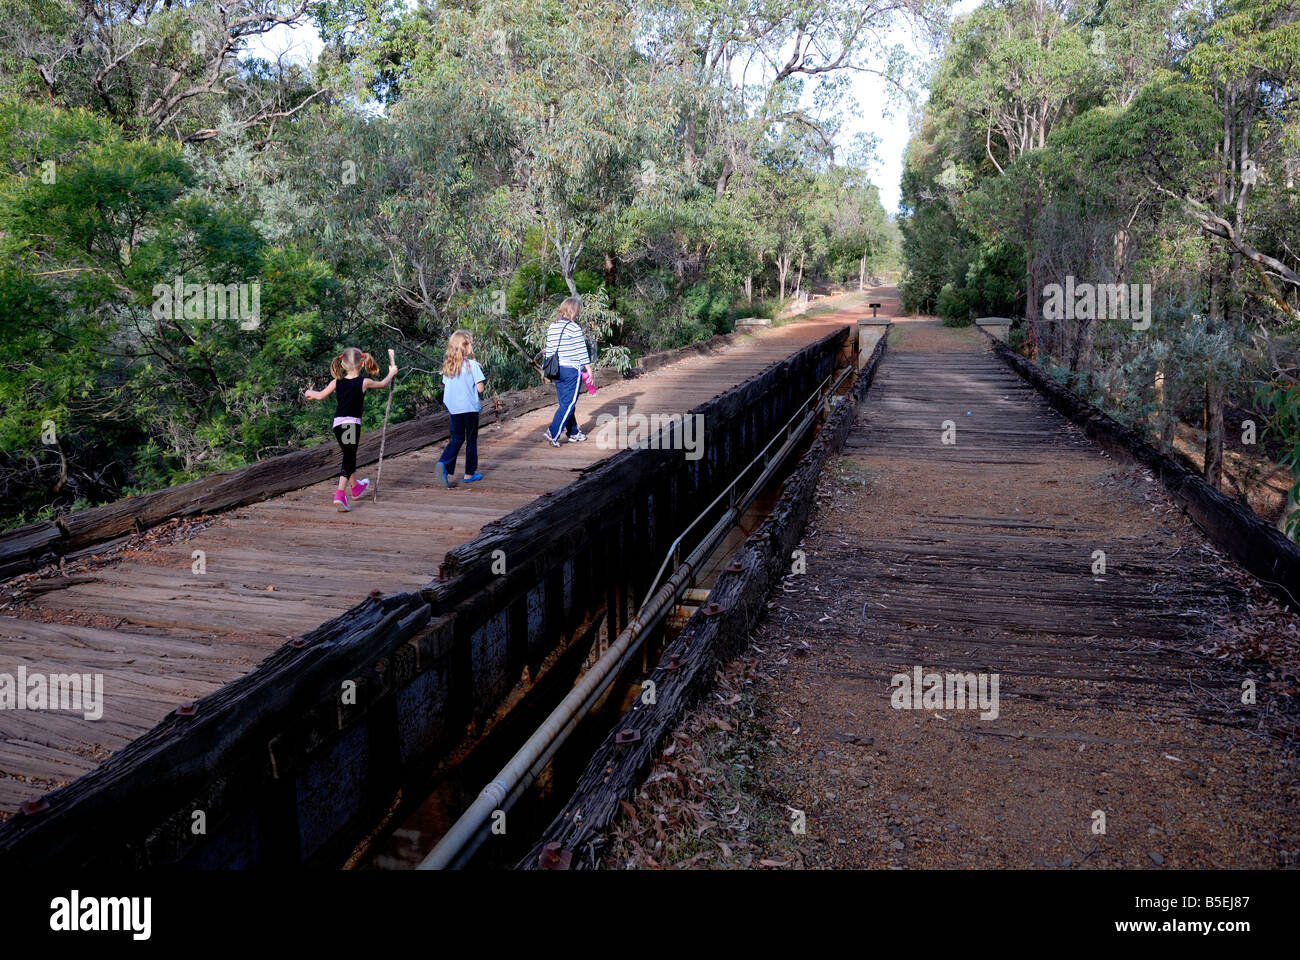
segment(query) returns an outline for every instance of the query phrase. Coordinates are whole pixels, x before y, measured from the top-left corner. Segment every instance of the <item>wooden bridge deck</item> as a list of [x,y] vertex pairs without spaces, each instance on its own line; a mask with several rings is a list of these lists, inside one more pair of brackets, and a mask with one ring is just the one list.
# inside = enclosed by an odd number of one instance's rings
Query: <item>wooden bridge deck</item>
[[[790,576],[753,640],[766,681],[756,687],[761,722],[772,731],[771,752],[755,772],[773,806],[807,810],[807,835],[754,855],[824,867],[1071,867],[1274,867],[1294,865],[1297,836],[1295,776],[1282,742],[1269,736],[1265,697],[1255,706],[1241,703],[1243,672],[1201,651],[1218,636],[1251,628],[1264,609],[1246,577],[1204,540],[1146,470],[1110,458],[985,349],[977,334],[918,321],[897,324],[884,363],[841,458],[827,470],[805,543],[807,574]],[[1001,711],[983,720],[976,709],[894,709],[892,678],[920,666],[925,672],[999,675]],[[943,422],[955,424],[955,444],[943,443]],[[1106,554],[1105,573],[1094,567],[1098,550]]]
[[[354,606],[375,589],[387,593],[416,589],[431,580],[447,550],[474,538],[483,526],[568,483],[581,471],[618,451],[598,448],[595,440],[553,448],[541,437],[554,411],[551,407],[487,427],[480,435],[480,484],[448,490],[437,484],[434,468],[442,443],[387,460],[378,503],[366,498],[348,514],[338,514],[330,504],[335,480],[315,484],[266,501],[150,534],[108,560],[75,562],[63,576],[0,592],[0,671],[103,674],[105,704],[102,719],[92,721],[70,712],[7,710],[0,714],[0,820],[12,814],[23,800],[48,792],[89,771],[122,746],[152,727],[182,702],[196,700],[248,672],[280,645]],[[577,414],[588,433],[600,413],[683,413],[870,311],[854,307],[777,327],[709,356],[691,357],[579,398]],[[194,550],[204,551],[206,573],[192,573]]]

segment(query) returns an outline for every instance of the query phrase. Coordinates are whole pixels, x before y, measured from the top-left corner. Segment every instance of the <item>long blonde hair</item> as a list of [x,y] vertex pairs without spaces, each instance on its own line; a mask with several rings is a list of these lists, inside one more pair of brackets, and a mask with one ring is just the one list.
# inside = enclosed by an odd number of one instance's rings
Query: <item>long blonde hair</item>
[[335,380],[344,378],[347,371],[355,369],[362,370],[371,376],[376,376],[379,371],[378,365],[372,356],[354,347],[348,347],[331,362],[330,371]]
[[472,335],[466,330],[456,330],[449,339],[445,358],[441,368],[441,373],[446,376],[456,376],[460,373],[464,363],[472,348]]
[[557,312],[557,319],[564,320],[576,320],[579,316],[581,305],[581,299],[575,296],[570,296],[562,302]]

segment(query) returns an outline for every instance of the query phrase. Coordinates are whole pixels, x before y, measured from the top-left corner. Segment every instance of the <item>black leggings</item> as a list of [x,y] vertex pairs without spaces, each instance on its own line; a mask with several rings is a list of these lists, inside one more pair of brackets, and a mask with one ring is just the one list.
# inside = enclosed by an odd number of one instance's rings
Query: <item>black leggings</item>
[[[360,431],[360,426],[353,424],[346,424],[333,427],[333,431],[342,453],[342,464],[340,476],[348,477],[355,473]],[[345,442],[345,436],[350,442]]]

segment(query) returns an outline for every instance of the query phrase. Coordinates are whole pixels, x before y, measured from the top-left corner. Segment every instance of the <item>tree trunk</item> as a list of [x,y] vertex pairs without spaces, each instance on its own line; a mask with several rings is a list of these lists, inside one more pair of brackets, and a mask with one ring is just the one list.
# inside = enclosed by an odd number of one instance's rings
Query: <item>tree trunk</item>
[[866,252],[865,251],[860,260],[858,291],[861,292],[865,289],[865,284]]
[[[1221,476],[1223,440],[1223,385],[1210,373],[1206,378],[1203,408],[1203,428],[1205,432],[1205,440],[1203,458],[1203,478],[1217,490]],[[1208,331],[1212,333],[1222,328],[1224,317],[1224,271],[1219,267],[1217,255],[1209,274],[1209,306]]]
[[752,275],[746,275],[744,283],[744,287],[747,300],[747,304],[752,305],[753,299],[753,279]]
[[1221,481],[1224,438],[1224,424],[1223,411],[1224,389],[1223,382],[1212,377],[1206,384],[1205,405],[1206,411],[1206,430],[1203,477],[1210,485],[1218,489]]
[[1163,365],[1157,365],[1153,389],[1156,419],[1155,423],[1161,451],[1167,454],[1172,451],[1175,432],[1175,420],[1168,404],[1166,384],[1166,374]]
[[[1040,345],[1039,331],[1040,323],[1040,291],[1038,287],[1038,276],[1037,265],[1032,255],[1028,253],[1026,271],[1026,295],[1025,316],[1027,331],[1027,344],[1029,359],[1035,359]],[[1050,353],[1051,345],[1050,339],[1047,345]]]
[[776,262],[778,270],[779,288],[779,302],[783,303],[785,298],[786,283],[790,262],[790,258],[783,256],[778,256]]
[[805,260],[805,254],[801,252],[796,284],[796,289],[795,293],[796,297],[803,291],[801,286]]
[[1096,332],[1096,320],[1082,320],[1080,324],[1079,331],[1075,339],[1075,346],[1074,355],[1071,362],[1071,368],[1074,372],[1083,374],[1089,387],[1092,385],[1092,356]]

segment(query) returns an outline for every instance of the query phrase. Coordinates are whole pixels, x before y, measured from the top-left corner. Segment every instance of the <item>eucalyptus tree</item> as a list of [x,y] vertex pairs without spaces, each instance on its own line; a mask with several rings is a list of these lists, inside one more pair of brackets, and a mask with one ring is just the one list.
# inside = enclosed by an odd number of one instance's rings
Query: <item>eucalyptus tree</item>
[[101,113],[130,131],[147,137],[166,136],[185,142],[200,142],[215,135],[217,114],[222,107],[230,109],[235,124],[256,130],[265,139],[324,93],[301,66],[281,60],[273,63],[249,57],[249,42],[283,25],[304,24],[317,0],[0,0],[0,89],[65,107],[82,107]]
[[268,242],[239,204],[215,204],[194,192],[197,177],[175,142],[130,139],[111,121],[82,111],[0,99],[0,154],[4,164],[0,190],[0,331],[9,347],[0,384],[0,460],[12,488],[22,492],[11,511],[112,497],[126,486],[150,487],[235,465],[301,440],[308,427],[295,417],[296,381],[328,332],[326,317],[337,300],[328,268],[300,246]]
[[[993,0],[956,21],[932,87],[932,97],[943,119],[964,131],[964,137],[953,142],[962,151],[952,160],[986,176],[1001,175],[1031,152],[1043,149],[1053,129],[1096,101],[1100,86],[1099,63],[1078,23],[1080,5],[1069,0]],[[1018,168],[1019,185],[1001,191],[1013,204],[1025,260],[1026,317],[1032,338],[1040,325],[1039,301],[1044,284],[1042,243],[1036,227],[1043,194],[1032,162]]]

